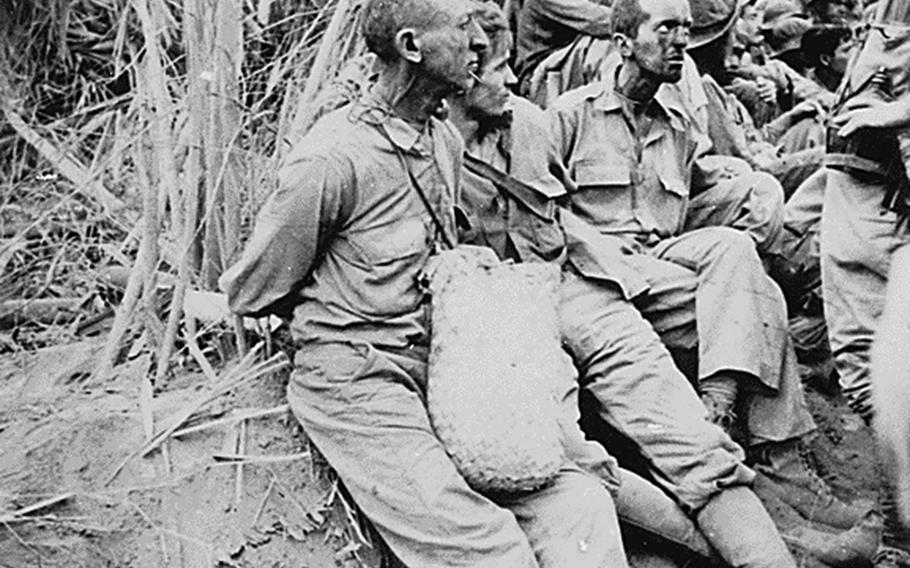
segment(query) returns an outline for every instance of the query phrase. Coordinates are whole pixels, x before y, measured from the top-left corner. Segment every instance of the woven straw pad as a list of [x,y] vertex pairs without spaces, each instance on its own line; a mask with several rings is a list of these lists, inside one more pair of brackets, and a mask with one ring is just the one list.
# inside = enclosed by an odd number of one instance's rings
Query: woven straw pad
[[434,429],[463,476],[473,488],[488,495],[532,491],[552,481],[564,460],[558,421],[557,386],[560,372],[566,373],[560,345],[556,300],[559,267],[545,263],[507,264],[480,258],[478,247],[460,247],[440,254],[438,267],[431,276],[432,310],[432,340],[429,367],[428,406]]

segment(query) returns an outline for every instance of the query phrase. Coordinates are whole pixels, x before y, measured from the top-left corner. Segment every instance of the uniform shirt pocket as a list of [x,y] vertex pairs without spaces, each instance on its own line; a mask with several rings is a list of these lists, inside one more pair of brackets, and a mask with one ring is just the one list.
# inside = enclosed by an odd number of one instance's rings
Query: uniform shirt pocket
[[617,188],[629,186],[632,180],[631,169],[627,164],[606,164],[601,161],[587,160],[580,160],[573,166],[573,177],[578,188],[612,187]]
[[415,216],[397,222],[348,233],[344,238],[364,261],[369,265],[373,266],[389,264],[427,251],[430,243],[429,233],[426,220],[421,217]]
[[687,181],[678,167],[674,164],[660,164],[657,168],[658,177],[663,188],[668,192],[681,197],[686,197],[690,194]]

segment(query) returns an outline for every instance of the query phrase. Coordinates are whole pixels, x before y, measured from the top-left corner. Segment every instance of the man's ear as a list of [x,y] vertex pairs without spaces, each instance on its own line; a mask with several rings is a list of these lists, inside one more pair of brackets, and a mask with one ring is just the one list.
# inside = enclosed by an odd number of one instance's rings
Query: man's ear
[[630,57],[632,50],[632,43],[629,37],[622,33],[613,33],[612,39],[614,46],[622,57]]
[[819,57],[819,61],[823,66],[828,67],[830,66],[833,57],[827,54],[820,54]]
[[417,31],[413,28],[403,28],[396,33],[395,38],[395,46],[401,58],[412,63],[417,64],[422,61],[422,53],[420,47],[420,42]]

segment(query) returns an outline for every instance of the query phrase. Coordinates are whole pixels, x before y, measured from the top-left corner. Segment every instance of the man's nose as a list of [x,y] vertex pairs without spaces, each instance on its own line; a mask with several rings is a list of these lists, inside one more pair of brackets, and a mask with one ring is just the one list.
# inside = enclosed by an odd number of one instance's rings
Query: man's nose
[[476,20],[472,18],[468,30],[470,48],[475,51],[483,51],[487,49],[489,45],[489,40],[486,34]]
[[689,28],[681,26],[676,31],[673,36],[673,45],[683,50],[685,50],[689,44],[690,34]]

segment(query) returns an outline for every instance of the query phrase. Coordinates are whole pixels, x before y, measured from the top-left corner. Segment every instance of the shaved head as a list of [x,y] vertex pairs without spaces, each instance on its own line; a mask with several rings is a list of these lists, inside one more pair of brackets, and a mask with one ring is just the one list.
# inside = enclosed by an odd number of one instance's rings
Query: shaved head
[[361,28],[367,48],[381,60],[387,62],[397,59],[398,55],[395,45],[396,34],[401,30],[406,28],[425,29],[431,22],[437,10],[436,2],[432,0],[369,0],[365,5]]

